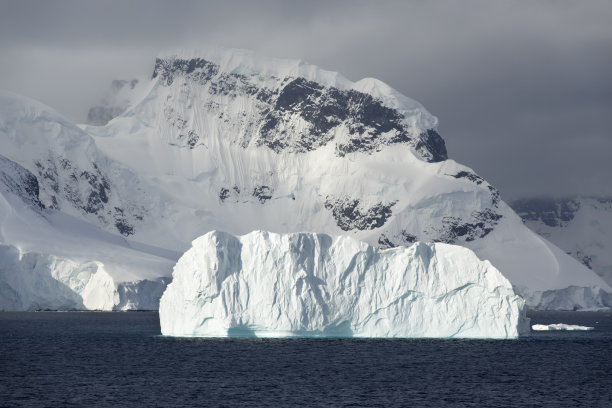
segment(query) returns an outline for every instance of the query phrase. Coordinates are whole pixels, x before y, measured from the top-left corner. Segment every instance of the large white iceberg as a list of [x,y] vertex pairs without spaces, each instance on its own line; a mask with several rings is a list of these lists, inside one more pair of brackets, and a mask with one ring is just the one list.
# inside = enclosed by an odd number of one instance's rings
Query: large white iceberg
[[487,261],[482,261],[469,249],[453,245],[416,243],[412,246],[381,250],[350,237],[311,233],[280,234],[257,231],[238,237],[224,232],[212,231],[194,240],[191,247],[179,260],[174,269],[173,280],[162,296],[159,309],[161,329],[163,335],[214,337],[239,336],[273,337],[304,336],[435,338],[514,338],[529,330],[529,321],[525,316],[523,299],[515,294],[509,281]]

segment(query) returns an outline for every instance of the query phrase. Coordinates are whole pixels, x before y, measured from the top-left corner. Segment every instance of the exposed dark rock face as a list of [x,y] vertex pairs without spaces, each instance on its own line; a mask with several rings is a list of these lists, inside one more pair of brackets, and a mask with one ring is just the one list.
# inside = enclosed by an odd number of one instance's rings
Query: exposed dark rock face
[[129,223],[125,217],[123,209],[116,207],[114,209],[114,224],[118,231],[124,236],[134,235],[134,227],[131,225]]
[[[325,87],[315,82],[299,77],[289,82],[280,90],[272,110],[268,113],[261,128],[259,144],[263,144],[277,152],[287,149],[300,152],[313,150],[325,145],[335,137],[332,130],[341,125],[346,126],[351,137],[347,142],[338,143],[335,148],[339,157],[354,152],[371,152],[380,150],[382,146],[397,143],[412,143],[420,153],[429,152],[425,157],[429,161],[446,160],[446,150],[444,142],[435,131],[429,130],[416,141],[410,130],[403,122],[404,117],[397,111],[383,105],[381,101],[368,94],[352,90],[342,90],[332,87]],[[290,128],[297,116],[311,125],[295,141],[285,138],[283,132]]]
[[434,129],[429,129],[418,137],[420,139],[415,148],[421,155],[425,159],[430,162],[438,162],[447,160],[447,150],[443,139]]
[[264,185],[259,185],[261,186],[256,186],[253,191],[252,195],[259,200],[259,202],[263,204],[264,203],[272,198],[272,193],[273,193],[272,189],[268,186]]
[[39,198],[39,185],[36,176],[29,171],[18,164],[1,155],[0,156],[0,191],[4,190],[17,196],[26,204],[35,209],[43,209],[44,207]]
[[[253,84],[247,75],[219,72],[219,65],[201,58],[185,59],[157,58],[152,78],[158,78],[163,85],[170,86],[179,78],[207,86],[210,95],[222,95],[231,97],[244,96],[255,99],[260,113],[256,123],[245,124],[253,127],[252,137],[257,146],[265,146],[278,153],[285,151],[294,152],[305,152],[317,149],[333,141],[337,130],[341,127],[348,129],[350,139],[336,143],[336,155],[341,156],[356,152],[370,153],[381,150],[383,146],[401,143],[411,145],[424,160],[432,162],[446,160],[447,154],[444,141],[435,130],[429,129],[417,135],[399,111],[384,105],[382,101],[366,93],[327,86],[302,78],[274,78],[279,85],[275,90],[263,88]],[[198,144],[197,135],[187,136],[187,145],[192,147]],[[218,111],[218,119],[229,121],[224,112]],[[180,119],[170,119],[179,129],[182,123]],[[215,111],[219,108],[211,101],[208,108]],[[251,139],[240,142],[243,147],[250,145]],[[296,123],[307,123],[306,127],[296,125]]]
[[381,234],[378,240],[378,245],[380,249],[393,248],[398,246],[390,240],[385,234]]
[[179,136],[179,140],[184,141],[189,148],[192,149],[197,145],[200,139],[199,135],[194,131],[193,130],[189,130],[186,134],[180,134]]
[[171,85],[174,81],[176,76],[184,76],[195,82],[203,83],[209,80],[218,73],[218,65],[200,58],[186,59],[163,59],[157,58],[155,64],[154,70],[152,78],[158,78],[166,85]]
[[477,184],[478,185],[482,184],[484,181],[484,179],[476,174],[466,171],[461,171],[456,174],[452,176],[457,179],[462,178],[464,178],[469,180]]
[[[254,201],[253,199],[262,204],[273,198],[274,188],[267,185],[255,185],[251,191],[249,186],[242,189],[236,185],[232,187],[220,187],[218,194],[219,200],[222,202],[232,202],[236,203],[241,202],[245,203]],[[241,194],[242,190],[246,191],[242,194]],[[250,193],[246,192],[250,190]]]
[[500,195],[499,191],[495,188],[493,186],[489,185],[488,188],[490,192],[492,205],[496,208],[498,208],[499,203],[501,199],[500,200]]
[[219,199],[223,202],[228,198],[230,194],[230,190],[224,187],[222,188],[221,188],[218,194]]
[[[590,269],[594,269],[592,267],[593,258],[591,256],[587,255],[578,250],[575,257],[582,263]],[[568,255],[573,256],[575,255],[568,251]]]
[[200,145],[204,145],[200,137],[193,129],[189,129],[188,126],[187,121],[177,113],[175,109],[170,106],[166,106],[164,110],[164,114],[170,126],[174,127],[178,130],[177,141],[176,145],[192,149]]
[[[78,209],[85,215],[95,216],[97,220],[114,226],[118,232],[125,236],[132,235],[134,231],[134,226],[129,220],[129,216],[133,216],[137,220],[142,220],[142,215],[132,210],[127,215],[123,208],[109,206],[111,185],[96,163],[92,164],[94,170],[82,170],[64,157],[53,161],[50,157],[46,162],[39,161],[35,162],[40,183],[35,175],[19,165],[0,155],[0,188],[18,196],[27,204],[36,209],[52,208],[60,209],[60,201],[65,200],[72,206]],[[40,198],[41,187],[46,189],[48,203],[43,203]]]
[[266,101],[270,95],[270,91],[264,90],[261,92],[260,88],[250,83],[247,76],[233,73],[220,73],[216,79],[210,82],[209,93],[212,95],[222,95],[234,97],[242,94],[251,95],[257,95],[259,100]]
[[494,212],[490,208],[485,210],[471,213],[472,218],[468,221],[462,219],[457,217],[443,217],[441,228],[437,228],[438,236],[434,241],[453,244],[459,241],[469,242],[478,238],[482,238],[489,234],[494,228],[502,217],[502,215]]
[[[461,171],[456,174],[451,176],[457,179],[466,179],[478,185],[487,182],[483,178],[474,173],[466,171]],[[490,193],[491,201],[493,207],[497,208],[499,204],[500,200],[500,194],[498,190],[494,187],[490,185],[486,185]]]
[[336,198],[327,197],[325,203],[325,208],[331,211],[336,223],[342,230],[347,231],[355,229],[360,230],[370,230],[382,227],[391,216],[392,212],[391,208],[395,205],[396,202],[386,203],[380,202],[371,207],[366,208],[360,205],[360,199],[352,199],[348,197]]
[[564,226],[573,219],[575,214],[580,209],[580,201],[573,199],[564,199],[558,200],[547,198],[516,200],[511,205],[517,214],[525,221],[541,221],[546,225],[552,227]]
[[414,235],[408,233],[407,231],[403,230],[401,234],[402,237],[404,242],[407,243],[411,244],[417,241],[417,237]]
[[36,160],[35,164],[41,184],[46,190],[49,202],[45,202],[46,206],[55,209],[60,209],[60,202],[66,200],[68,204],[79,210],[85,215],[90,215],[105,224],[114,226],[118,232],[125,236],[132,235],[134,231],[134,226],[129,218],[133,217],[138,220],[142,220],[143,215],[141,210],[135,209],[124,209],[111,205],[110,200],[112,189],[109,179],[105,176],[97,163],[92,163],[92,168],[85,170],[80,168],[69,160],[63,157],[55,158],[50,157],[46,161]]
[[406,230],[402,230],[400,234],[391,238],[390,238],[385,234],[381,234],[378,240],[378,246],[383,249],[388,248],[393,248],[399,246],[409,246],[418,240],[416,236],[407,232]]

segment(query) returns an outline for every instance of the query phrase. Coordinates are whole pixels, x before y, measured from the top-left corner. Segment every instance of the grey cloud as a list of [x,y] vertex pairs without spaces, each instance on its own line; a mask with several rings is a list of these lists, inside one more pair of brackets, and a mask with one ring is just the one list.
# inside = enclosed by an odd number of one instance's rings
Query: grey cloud
[[355,80],[369,76],[378,78],[423,104],[440,119],[440,131],[447,142],[451,158],[470,166],[499,187],[504,197],[509,199],[532,194],[612,194],[610,154],[612,150],[612,10],[610,1],[442,1],[378,2],[356,1],[235,1],[213,2],[187,1],[89,1],[0,1],[0,86],[41,100],[75,120],[83,120],[88,106],[98,101],[112,79],[149,75],[155,53],[169,48],[219,46],[244,48],[275,57],[301,58]]

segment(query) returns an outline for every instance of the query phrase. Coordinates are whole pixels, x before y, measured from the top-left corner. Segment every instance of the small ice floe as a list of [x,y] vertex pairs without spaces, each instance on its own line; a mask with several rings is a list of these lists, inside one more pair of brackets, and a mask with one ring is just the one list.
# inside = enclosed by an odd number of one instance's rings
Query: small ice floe
[[532,325],[532,330],[537,331],[548,331],[557,330],[578,331],[586,331],[593,330],[594,327],[583,326],[577,325],[572,325],[561,323],[556,324],[551,324],[547,325],[539,324]]

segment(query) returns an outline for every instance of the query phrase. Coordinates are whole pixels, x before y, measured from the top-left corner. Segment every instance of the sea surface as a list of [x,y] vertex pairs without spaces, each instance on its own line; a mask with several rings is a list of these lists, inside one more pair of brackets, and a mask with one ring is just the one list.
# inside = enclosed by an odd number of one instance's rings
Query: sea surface
[[596,327],[592,332],[535,332],[523,339],[502,341],[464,340],[250,339],[209,339],[167,338],[160,335],[158,314],[154,312],[46,312],[0,313],[0,407],[18,407],[113,407],[136,406],[150,407],[235,406],[328,406],[332,407],[391,406],[436,407],[453,406],[496,407],[612,407],[612,314],[583,312],[531,312],[532,323],[565,323]]

